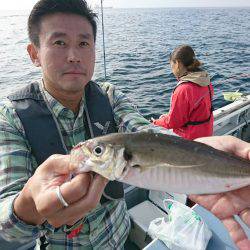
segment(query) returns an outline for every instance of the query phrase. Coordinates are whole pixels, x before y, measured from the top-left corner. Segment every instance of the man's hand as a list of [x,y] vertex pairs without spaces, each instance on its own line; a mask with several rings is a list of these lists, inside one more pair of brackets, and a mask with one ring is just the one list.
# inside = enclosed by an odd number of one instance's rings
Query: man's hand
[[[14,211],[16,215],[26,223],[36,225],[41,224],[46,220],[55,227],[59,227],[66,224],[72,226],[75,222],[84,217],[84,215],[96,207],[99,202],[107,181],[106,179],[98,175],[92,176],[91,173],[82,173],[69,180],[70,176],[69,164],[70,156],[57,155],[53,155],[37,168],[36,172],[29,180],[14,203]],[[64,199],[69,205],[68,207],[64,207],[59,200],[56,194],[56,189],[59,185],[61,193]]]
[[[250,227],[250,186],[249,186],[236,190],[224,193],[209,195],[190,195],[189,198],[194,201],[203,206],[209,210],[217,216],[223,222],[225,226],[228,230],[232,238],[236,244],[241,250],[245,250],[250,249],[250,241],[247,237],[244,231],[238,222],[234,219],[234,215],[239,215],[242,220]],[[250,144],[231,136],[215,136],[213,137],[208,137],[196,139],[198,141],[204,143],[220,150],[232,153],[240,157],[250,160]]]

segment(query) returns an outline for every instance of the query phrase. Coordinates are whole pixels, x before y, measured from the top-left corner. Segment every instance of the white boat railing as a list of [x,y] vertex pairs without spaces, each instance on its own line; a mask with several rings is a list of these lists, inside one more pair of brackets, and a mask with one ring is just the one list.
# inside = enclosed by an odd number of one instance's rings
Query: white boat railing
[[216,110],[213,112],[214,116],[214,135],[234,135],[240,138],[242,131],[243,128],[248,126],[250,122],[250,94],[239,99],[234,102]]

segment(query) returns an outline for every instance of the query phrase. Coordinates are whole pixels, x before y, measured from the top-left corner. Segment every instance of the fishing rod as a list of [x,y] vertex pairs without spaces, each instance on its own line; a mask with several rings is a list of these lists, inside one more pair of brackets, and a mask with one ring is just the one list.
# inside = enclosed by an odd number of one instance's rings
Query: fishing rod
[[102,21],[102,32],[103,48],[103,56],[104,66],[104,70],[105,82],[107,78],[106,69],[106,59],[105,44],[105,36],[104,25],[104,21],[103,6],[103,0],[101,0],[101,5]]

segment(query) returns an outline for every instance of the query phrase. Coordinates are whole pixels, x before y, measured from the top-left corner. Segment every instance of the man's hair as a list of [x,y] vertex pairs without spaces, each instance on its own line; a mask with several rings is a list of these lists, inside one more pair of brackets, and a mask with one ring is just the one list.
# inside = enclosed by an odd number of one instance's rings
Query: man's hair
[[92,11],[87,4],[85,0],[39,0],[34,6],[29,16],[28,21],[28,33],[30,41],[38,47],[40,46],[39,35],[41,27],[41,23],[44,17],[48,15],[59,13],[64,13],[80,15],[88,20],[92,27],[94,36],[94,40],[96,40],[97,26],[96,22],[97,14]]

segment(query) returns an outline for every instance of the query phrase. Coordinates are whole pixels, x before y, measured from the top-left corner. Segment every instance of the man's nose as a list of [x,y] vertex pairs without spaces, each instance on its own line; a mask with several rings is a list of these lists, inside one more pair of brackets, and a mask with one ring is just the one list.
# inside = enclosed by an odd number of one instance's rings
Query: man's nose
[[80,58],[79,52],[76,50],[78,49],[72,48],[70,50],[69,48],[68,55],[68,62],[73,63],[79,63],[81,61]]

